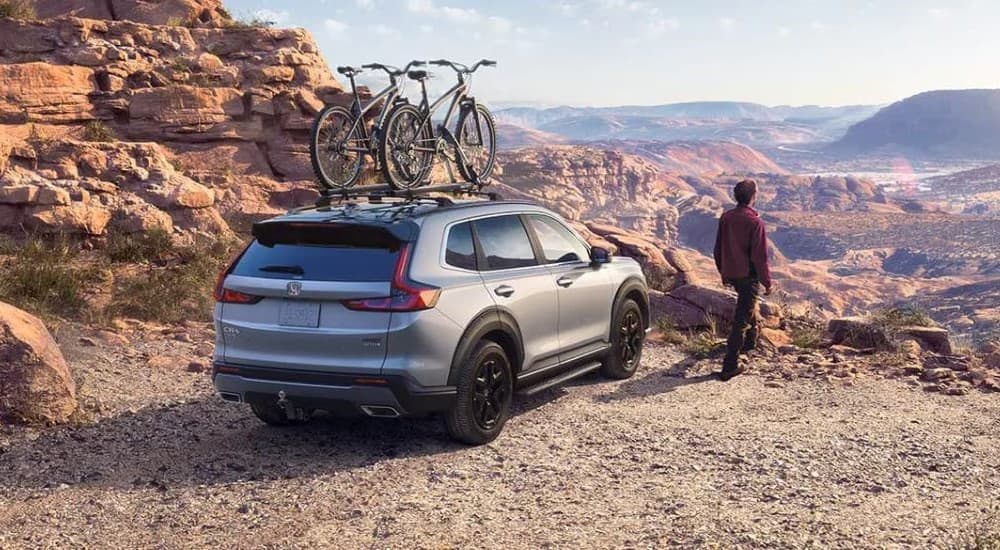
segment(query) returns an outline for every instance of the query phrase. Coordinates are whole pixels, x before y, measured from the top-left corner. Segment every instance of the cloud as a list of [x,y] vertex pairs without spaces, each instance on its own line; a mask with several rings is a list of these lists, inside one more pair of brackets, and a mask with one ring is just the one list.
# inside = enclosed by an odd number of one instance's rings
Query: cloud
[[348,26],[347,24],[337,20],[328,18],[324,22],[324,26],[328,32],[335,34],[342,34],[348,30]]
[[778,28],[776,32],[778,37],[786,37],[790,35],[791,33],[791,29],[783,26]]
[[375,24],[367,27],[367,30],[371,33],[384,38],[396,38],[399,36],[399,32],[395,28],[382,24]]
[[731,29],[735,26],[736,22],[733,18],[727,17],[723,17],[719,19],[719,25],[722,29],[727,30]]
[[931,7],[926,10],[928,15],[934,18],[939,19],[943,19],[949,17],[951,14],[951,9],[947,7]]
[[645,26],[646,34],[651,37],[661,36],[667,32],[675,30],[679,28],[680,24],[679,20],[674,17],[660,17],[647,22]]
[[555,7],[556,11],[560,14],[567,17],[571,17],[575,15],[579,6],[577,4],[566,2],[559,2]]
[[427,34],[432,33],[434,29],[433,26],[426,24],[421,24],[419,28],[421,32]]
[[821,21],[812,21],[809,26],[812,31],[819,32],[824,32],[829,30],[829,25]]
[[463,8],[447,6],[437,6],[433,0],[407,0],[406,5],[407,10],[411,12],[425,15],[441,17],[456,22],[473,22],[481,19],[479,12],[472,8]]
[[276,11],[268,9],[261,9],[253,12],[254,17],[260,20],[272,22],[279,25],[285,23],[289,18],[289,12],[286,10]]
[[374,0],[355,0],[357,7],[364,10],[371,10],[374,6]]
[[487,21],[491,29],[492,30],[497,33],[502,34],[510,32],[513,28],[511,21],[503,17],[497,16],[489,16]]

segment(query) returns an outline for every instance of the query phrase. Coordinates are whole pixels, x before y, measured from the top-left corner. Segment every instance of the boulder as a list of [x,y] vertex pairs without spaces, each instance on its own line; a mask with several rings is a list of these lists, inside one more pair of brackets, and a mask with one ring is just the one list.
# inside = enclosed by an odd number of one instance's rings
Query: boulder
[[28,228],[47,233],[75,233],[98,236],[103,235],[112,215],[110,211],[100,205],[77,202],[68,205],[54,206],[40,206],[28,208],[25,212],[25,224]]
[[876,325],[865,318],[856,316],[832,319],[828,322],[827,330],[830,334],[832,343],[846,345],[857,348],[875,348],[884,349],[892,347],[890,336],[884,328]]
[[[736,292],[694,284],[687,284],[670,291],[670,295],[695,306],[704,312],[705,316],[712,319],[720,326],[732,323],[736,304]],[[769,302],[761,301],[759,305],[759,313],[763,326],[776,327],[780,324],[781,313],[778,307]]]
[[949,337],[948,329],[937,327],[911,326],[905,326],[897,329],[897,334],[914,338],[920,345],[924,349],[943,355],[949,355],[953,352]]
[[11,421],[33,423],[53,424],[67,421],[77,408],[75,385],[67,365],[56,343],[40,320],[16,307],[0,302],[0,418]]

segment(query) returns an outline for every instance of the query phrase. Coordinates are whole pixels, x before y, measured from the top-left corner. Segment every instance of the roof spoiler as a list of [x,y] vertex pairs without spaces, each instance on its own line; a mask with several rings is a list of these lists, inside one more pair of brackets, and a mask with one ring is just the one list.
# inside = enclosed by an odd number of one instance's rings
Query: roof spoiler
[[401,247],[403,242],[409,240],[410,231],[399,224],[387,225],[372,225],[352,223],[313,221],[274,220],[253,223],[252,235],[261,244],[269,247],[279,244],[292,244],[326,246],[343,246],[365,248],[377,248],[395,250]]

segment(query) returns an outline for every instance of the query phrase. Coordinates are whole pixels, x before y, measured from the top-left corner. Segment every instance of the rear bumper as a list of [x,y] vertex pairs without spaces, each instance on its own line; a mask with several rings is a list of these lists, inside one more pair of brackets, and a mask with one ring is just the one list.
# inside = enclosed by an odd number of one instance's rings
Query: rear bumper
[[455,387],[422,387],[401,375],[383,376],[371,376],[261,367],[252,367],[216,362],[213,366],[213,379],[217,392],[228,401],[279,400],[279,391],[297,407],[326,410],[332,414],[345,416],[366,414],[373,407],[390,407],[401,416],[417,416],[450,410],[456,400]]

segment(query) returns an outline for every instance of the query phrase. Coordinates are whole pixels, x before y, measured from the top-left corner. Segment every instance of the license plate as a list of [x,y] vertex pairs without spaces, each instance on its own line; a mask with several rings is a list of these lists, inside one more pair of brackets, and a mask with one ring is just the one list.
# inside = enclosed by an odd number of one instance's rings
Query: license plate
[[283,326],[304,327],[318,327],[320,314],[320,304],[316,303],[287,301],[281,303],[279,311],[279,325]]

